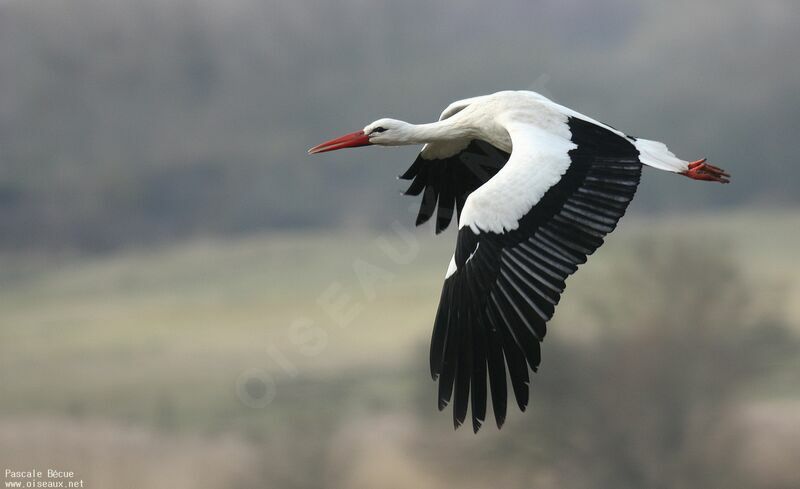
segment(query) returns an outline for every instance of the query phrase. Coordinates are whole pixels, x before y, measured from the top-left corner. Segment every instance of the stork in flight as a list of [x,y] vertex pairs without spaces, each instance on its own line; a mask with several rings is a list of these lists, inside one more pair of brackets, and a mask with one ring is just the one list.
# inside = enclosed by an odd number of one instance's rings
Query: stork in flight
[[603,242],[603,238],[615,228],[637,190],[643,165],[700,180],[729,183],[729,174],[702,159],[690,163],[676,157],[663,143],[632,137],[531,91],[505,91],[455,102],[445,109],[438,122],[417,125],[384,117],[357,131],[310,148],[310,154],[366,145],[394,146],[424,144],[419,156],[400,178],[412,181],[406,195],[423,195],[416,225],[424,223],[435,215],[435,233],[443,231],[457,212],[458,230],[456,248],[448,267],[434,324],[430,352],[431,375],[438,383],[438,406],[441,411],[453,398],[453,418],[456,429],[465,421],[470,401],[473,429],[476,433],[485,420],[487,405],[487,377],[494,415],[498,428],[504,423],[507,407],[507,372],[518,407],[524,412],[529,398],[529,369],[535,372],[540,364],[540,346],[567,279]]

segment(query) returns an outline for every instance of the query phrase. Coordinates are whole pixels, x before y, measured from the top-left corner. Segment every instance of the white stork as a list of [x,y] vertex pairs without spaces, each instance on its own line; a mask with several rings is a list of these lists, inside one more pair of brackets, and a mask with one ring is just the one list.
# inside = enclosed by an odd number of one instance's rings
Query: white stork
[[701,160],[689,162],[677,158],[663,143],[632,137],[530,91],[505,91],[455,102],[445,109],[438,122],[416,125],[393,119],[380,119],[358,131],[310,148],[310,154],[357,146],[425,144],[416,160],[400,178],[413,181],[405,194],[423,196],[416,224],[424,223],[436,213],[436,234],[448,227],[455,209],[459,217],[456,250],[448,266],[433,329],[430,353],[431,375],[439,381],[438,404],[440,411],[454,398],[453,419],[456,428],[464,422],[471,398],[473,428],[476,433],[485,419],[487,404],[487,376],[497,428],[505,422],[507,402],[507,370],[518,407],[524,412],[529,398],[529,368],[535,372],[540,364],[540,346],[567,279],[603,242],[603,237],[614,229],[629,204],[640,181],[642,165],[685,175],[692,179],[729,183],[728,173]]

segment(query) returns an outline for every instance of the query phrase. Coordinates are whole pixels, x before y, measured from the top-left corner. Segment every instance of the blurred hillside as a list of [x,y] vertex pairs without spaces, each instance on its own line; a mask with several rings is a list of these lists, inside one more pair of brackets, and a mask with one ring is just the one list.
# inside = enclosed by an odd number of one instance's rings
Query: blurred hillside
[[[793,213],[765,216],[733,213],[678,220],[630,219],[571,279],[544,341],[542,366],[532,378],[531,401],[525,414],[513,408],[502,431],[490,422],[475,436],[468,427],[453,432],[451,414],[436,411],[436,384],[430,380],[426,354],[441,281],[452,244],[427,233],[342,234],[297,232],[212,240],[49,263],[0,263],[0,460],[4,467],[73,470],[93,488],[233,489],[326,487],[356,489],[462,487],[614,489],[668,488],[795,489],[800,483],[795,459],[800,447],[800,276],[792,262],[800,236],[800,217]],[[783,240],[763,240],[764,235],[782,235]],[[358,271],[372,266],[368,281]]]
[[385,227],[410,204],[397,196],[394,178],[412,161],[416,149],[351,151],[309,159],[304,150],[325,138],[358,128],[383,115],[420,122],[434,119],[451,100],[509,88],[531,88],[635,135],[662,140],[687,159],[705,156],[734,173],[734,184],[724,190],[649,172],[632,212],[669,211],[736,205],[798,203],[794,141],[800,129],[800,66],[795,60],[800,37],[798,3],[791,0],[680,2],[605,0],[598,2],[501,2],[490,10],[475,0],[454,4],[409,2],[231,0],[222,3],[210,0],[5,0],[0,3],[0,248],[101,250],[177,238],[292,228]]

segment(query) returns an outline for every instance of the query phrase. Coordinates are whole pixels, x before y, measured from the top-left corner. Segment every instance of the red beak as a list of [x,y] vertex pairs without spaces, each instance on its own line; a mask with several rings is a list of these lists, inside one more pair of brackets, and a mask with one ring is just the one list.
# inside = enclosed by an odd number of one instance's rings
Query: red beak
[[357,131],[322,143],[309,149],[307,154],[313,154],[330,151],[351,147],[357,147],[370,145],[369,138],[363,131]]

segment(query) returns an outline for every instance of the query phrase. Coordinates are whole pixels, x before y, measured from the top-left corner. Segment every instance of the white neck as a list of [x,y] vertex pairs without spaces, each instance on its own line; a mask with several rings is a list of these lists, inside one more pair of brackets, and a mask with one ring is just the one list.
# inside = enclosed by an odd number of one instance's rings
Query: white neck
[[[393,120],[390,129],[381,134],[376,134],[369,139],[374,144],[389,146],[410,145],[452,141],[466,138],[470,136],[470,129],[446,120],[423,124],[414,124]],[[380,125],[380,121],[376,121],[373,125]]]
[[468,136],[468,132],[463,128],[453,124],[446,120],[431,123],[421,124],[409,124],[409,138],[412,140],[410,144],[450,141],[457,139],[461,139]]

